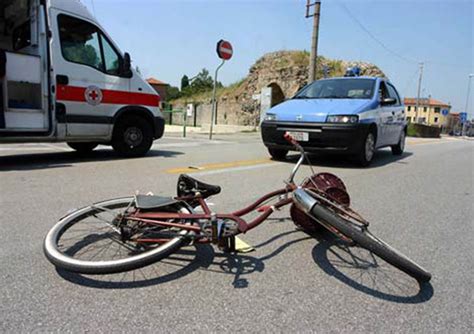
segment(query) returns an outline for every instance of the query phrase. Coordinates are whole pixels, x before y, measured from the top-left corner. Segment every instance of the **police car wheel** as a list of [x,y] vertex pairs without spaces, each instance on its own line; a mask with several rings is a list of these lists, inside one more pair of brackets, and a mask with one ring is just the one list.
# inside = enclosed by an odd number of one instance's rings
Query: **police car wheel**
[[67,145],[79,153],[88,153],[95,149],[98,145],[98,143],[90,142],[68,142]]
[[369,166],[375,154],[375,137],[373,133],[369,132],[366,137],[364,141],[360,151],[357,156],[357,159],[360,165],[364,167]]
[[278,149],[268,148],[268,151],[272,158],[276,160],[283,160],[285,159],[288,152],[288,150],[282,149]]
[[128,116],[119,121],[114,130],[112,145],[113,149],[119,154],[125,157],[136,157],[145,155],[149,150],[153,141],[153,135],[152,126],[144,118],[136,116]]
[[405,139],[406,135],[404,130],[403,132],[402,130],[399,141],[397,145],[391,146],[392,154],[395,155],[402,155],[404,151],[405,143]]

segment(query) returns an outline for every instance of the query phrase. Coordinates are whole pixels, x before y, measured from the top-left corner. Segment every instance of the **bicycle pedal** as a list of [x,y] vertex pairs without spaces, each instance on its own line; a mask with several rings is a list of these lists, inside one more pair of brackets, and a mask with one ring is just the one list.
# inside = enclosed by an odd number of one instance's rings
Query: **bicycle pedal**
[[251,252],[255,250],[255,248],[247,243],[241,239],[237,237],[235,237],[235,251],[238,253],[246,253]]

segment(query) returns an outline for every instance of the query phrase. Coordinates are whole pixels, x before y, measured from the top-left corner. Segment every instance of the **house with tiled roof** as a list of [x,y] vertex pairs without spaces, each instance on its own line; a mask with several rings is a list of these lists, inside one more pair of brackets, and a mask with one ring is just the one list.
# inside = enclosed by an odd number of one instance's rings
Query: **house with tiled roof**
[[152,77],[149,78],[145,80],[157,91],[161,98],[161,102],[166,101],[166,94],[167,88],[169,85],[169,84]]
[[408,122],[416,122],[416,117],[418,117],[418,123],[436,126],[442,126],[446,125],[447,117],[451,110],[451,105],[447,103],[429,97],[427,98],[419,98],[419,105],[418,116],[417,113],[417,98],[405,98],[404,101],[406,116]]

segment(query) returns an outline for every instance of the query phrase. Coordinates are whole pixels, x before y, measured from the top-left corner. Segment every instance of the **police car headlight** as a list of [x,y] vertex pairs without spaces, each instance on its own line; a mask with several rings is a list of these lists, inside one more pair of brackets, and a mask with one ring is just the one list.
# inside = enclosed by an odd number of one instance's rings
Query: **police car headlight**
[[359,118],[358,117],[357,115],[332,115],[328,116],[326,121],[329,123],[347,123],[352,124],[357,123]]
[[264,119],[266,121],[272,121],[276,120],[276,114],[268,113],[266,113]]

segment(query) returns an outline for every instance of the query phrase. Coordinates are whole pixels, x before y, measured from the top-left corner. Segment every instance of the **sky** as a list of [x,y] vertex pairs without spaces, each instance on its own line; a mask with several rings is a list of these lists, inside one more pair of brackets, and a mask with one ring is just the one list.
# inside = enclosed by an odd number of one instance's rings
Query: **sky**
[[[306,0],[139,0],[82,0],[121,49],[130,53],[134,66],[138,66],[144,77],[153,77],[179,87],[181,77],[185,74],[191,77],[206,67],[213,74],[220,61],[215,52],[217,40],[224,39],[230,41],[234,49],[234,57],[221,68],[218,80],[227,85],[244,78],[252,64],[265,53],[280,50],[311,50],[312,19],[305,18]],[[455,112],[465,111],[469,74],[474,72],[474,0],[450,0],[436,1],[414,0],[410,1],[398,0],[322,0],[321,9],[318,54],[335,59],[368,61],[380,67],[404,97],[416,97],[420,62],[424,63],[422,94],[451,104]],[[474,78],[472,78],[468,111],[474,118]]]

